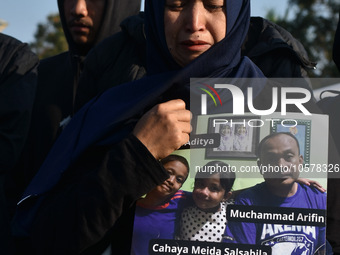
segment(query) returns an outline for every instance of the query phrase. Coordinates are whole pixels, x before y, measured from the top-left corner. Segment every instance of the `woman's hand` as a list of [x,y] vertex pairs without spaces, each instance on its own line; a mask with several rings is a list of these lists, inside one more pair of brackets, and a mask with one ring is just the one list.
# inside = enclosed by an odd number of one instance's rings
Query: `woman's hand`
[[157,159],[161,159],[167,156],[188,142],[191,129],[190,121],[191,119],[191,113],[185,107],[185,102],[179,99],[177,100],[172,100],[155,106],[139,120],[133,132],[133,133],[148,149],[153,156]]

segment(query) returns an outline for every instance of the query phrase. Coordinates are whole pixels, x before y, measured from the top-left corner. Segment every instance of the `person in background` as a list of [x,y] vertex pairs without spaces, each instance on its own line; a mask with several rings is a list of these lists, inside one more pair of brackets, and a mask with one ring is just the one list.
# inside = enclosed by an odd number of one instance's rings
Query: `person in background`
[[10,235],[9,212],[8,210],[7,199],[4,193],[4,189],[5,179],[12,173],[14,165],[16,164],[22,151],[28,132],[37,82],[37,69],[39,61],[37,56],[31,51],[27,44],[23,43],[16,39],[7,35],[0,33],[0,152],[0,240],[1,254],[13,254],[13,244]]
[[41,165],[55,141],[63,129],[75,112],[74,107],[76,94],[78,93],[77,86],[78,80],[83,68],[84,61],[89,51],[103,39],[120,31],[120,23],[126,18],[139,12],[140,8],[140,0],[58,0],[59,13],[64,33],[68,44],[69,50],[58,55],[43,59],[40,64],[38,70],[38,82],[36,96],[32,116],[32,120],[27,141],[19,162],[15,168],[6,189],[7,195],[12,202],[12,208],[14,208],[22,193]]
[[[327,198],[328,198],[327,207],[328,207],[327,214],[329,215],[327,223],[327,233],[331,238],[328,240],[333,247],[334,254],[340,254],[340,234],[338,230],[340,225],[339,209],[340,207],[340,199],[336,197],[340,193],[339,189],[340,185],[340,178],[333,173],[331,171],[329,174],[328,187],[329,192]],[[340,105],[340,91],[336,91],[332,90],[331,92],[334,92],[339,95],[335,96],[324,97],[317,103],[323,113],[329,115],[329,128],[330,134],[334,140],[336,148],[332,150],[337,150],[338,154],[340,151],[340,131],[339,133],[340,125],[340,111],[339,113]],[[337,67],[340,73],[340,19],[339,19],[333,43],[333,60]],[[339,15],[340,18],[340,12]]]
[[[305,78],[308,82],[308,71],[316,69],[316,62],[311,61],[302,43],[295,38],[292,34],[282,27],[268,20],[261,17],[251,17],[250,25],[246,39],[242,47],[242,55],[247,56],[259,67],[266,77],[279,78]],[[303,85],[311,91],[311,84],[307,82],[304,84],[298,83],[299,86]]]

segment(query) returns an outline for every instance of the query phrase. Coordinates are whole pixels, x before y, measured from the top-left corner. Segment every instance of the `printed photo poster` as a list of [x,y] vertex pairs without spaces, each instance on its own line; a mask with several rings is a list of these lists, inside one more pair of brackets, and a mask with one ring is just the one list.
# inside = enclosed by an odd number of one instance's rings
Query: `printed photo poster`
[[[131,254],[250,254],[260,255],[267,254],[322,254],[325,246],[326,216],[326,194],[295,180],[299,177],[318,182],[327,189],[327,172],[332,167],[327,164],[328,132],[328,117],[324,115],[307,116],[290,112],[284,119],[279,113],[261,117],[250,114],[237,116],[231,114],[199,115],[188,145],[172,154],[185,158],[190,166],[188,176],[184,182],[181,173],[176,175],[176,164],[172,165],[169,173],[177,184],[172,186],[166,181],[141,199],[137,204],[134,225]],[[142,202],[145,197],[155,196],[152,201],[157,201],[161,193],[168,199],[152,204]],[[259,152],[260,142],[269,135],[272,139]],[[246,142],[244,148],[234,146],[234,141],[243,138]],[[285,190],[286,187],[293,187],[293,190]],[[283,163],[283,159],[291,163]],[[298,159],[296,163],[292,158]]]
[[[191,164],[195,167],[195,171],[209,171],[217,175],[229,171],[235,172],[236,178],[233,186],[234,200],[227,205],[226,214],[227,222],[222,241],[233,253],[228,254],[252,254],[248,249],[254,245],[253,254],[299,254],[324,254],[326,241],[325,237],[326,225],[326,202],[327,194],[303,183],[301,178],[306,178],[312,181],[317,181],[326,188],[328,171],[338,172],[340,167],[328,165],[328,116],[315,114],[310,116],[294,113],[288,113],[284,118],[279,113],[260,117],[255,115],[239,116],[225,114],[200,116],[197,125],[196,133],[219,133],[221,137],[220,146],[225,142],[222,136],[233,133],[231,140],[235,139],[236,133],[219,131],[228,125],[231,131],[242,122],[251,136],[246,138],[252,141],[252,150],[237,153],[233,150],[225,151],[208,148],[204,152],[200,150],[191,150]],[[229,167],[204,167],[208,160],[220,160],[227,163]],[[238,251],[233,250],[235,244]]]

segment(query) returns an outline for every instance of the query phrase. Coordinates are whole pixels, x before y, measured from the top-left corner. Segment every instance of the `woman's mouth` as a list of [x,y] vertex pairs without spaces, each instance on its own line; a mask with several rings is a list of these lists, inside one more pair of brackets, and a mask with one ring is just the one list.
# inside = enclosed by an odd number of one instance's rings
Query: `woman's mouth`
[[199,40],[185,40],[180,42],[181,47],[182,47],[188,50],[193,51],[198,51],[200,52],[205,51],[211,47],[211,46],[208,42]]

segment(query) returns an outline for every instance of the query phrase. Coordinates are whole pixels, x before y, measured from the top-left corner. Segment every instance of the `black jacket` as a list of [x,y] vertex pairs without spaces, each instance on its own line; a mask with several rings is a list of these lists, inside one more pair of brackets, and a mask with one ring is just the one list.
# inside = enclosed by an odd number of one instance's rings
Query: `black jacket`
[[7,210],[7,203],[3,192],[5,176],[11,173],[13,168],[19,157],[26,139],[28,131],[36,88],[38,59],[36,55],[32,53],[27,44],[25,44],[9,36],[0,33],[0,126],[0,217],[0,245],[2,254],[11,254],[9,250],[10,243],[9,234],[9,222]]
[[[44,202],[35,222],[31,241],[24,238],[22,243],[17,239],[23,250],[17,250],[18,254],[25,251],[31,246],[33,254],[100,254],[112,241],[115,247],[123,249],[116,254],[125,254],[130,244],[133,224],[133,202],[148,191],[165,180],[168,176],[166,172],[143,145],[134,136],[130,136],[116,147],[111,149],[107,148],[89,152],[90,156],[85,155],[78,165],[74,166],[53,191]],[[143,30],[143,21],[139,15],[133,18],[129,18],[122,23],[122,32],[108,38],[102,42],[89,53],[85,61],[85,67],[79,83],[76,100],[76,111],[93,96],[98,94],[110,87],[116,85],[143,77],[146,72],[143,64],[145,60],[145,42]],[[49,99],[56,93],[46,88],[39,97],[41,101],[49,102],[43,95],[48,95]],[[68,79],[60,72],[49,79]],[[117,167],[125,170],[116,172]],[[57,218],[50,212],[58,213]],[[48,136],[52,138],[56,135],[52,133]],[[65,90],[61,95],[66,95],[68,91]],[[37,128],[35,137],[39,136]],[[115,70],[115,72],[108,72],[108,70]],[[98,86],[85,86],[89,84]],[[108,199],[113,203],[107,203]],[[51,126],[47,129],[52,131]],[[119,218],[120,214],[125,216]],[[16,236],[21,234],[15,232]],[[55,123],[55,127],[60,123]]]
[[266,77],[285,78],[300,78],[304,77],[307,78],[306,70],[315,69],[317,64],[311,61],[310,61],[306,52],[302,44],[289,33],[288,31],[274,23],[260,17],[251,17],[251,21],[247,37],[242,49],[242,54],[249,57],[261,70]]
[[[63,10],[63,0],[58,0],[58,4],[61,20],[66,38],[69,46],[69,51],[46,59],[42,60],[39,66],[38,73],[38,81],[36,98],[32,117],[32,121],[27,142],[19,163],[15,168],[15,172],[7,189],[8,196],[11,196],[12,206],[17,202],[25,188],[38,170],[56,139],[60,133],[66,120],[74,114],[74,99],[77,92],[77,86],[85,56],[79,54],[79,48],[73,41],[66,26]],[[106,0],[103,17],[101,23],[94,46],[105,38],[119,31],[120,29],[119,25],[123,19],[131,15],[139,13],[140,7],[140,0]]]
[[62,180],[53,191],[48,193],[46,198],[40,207],[39,212],[33,225],[33,231],[31,235],[33,247],[33,254],[40,255],[51,255],[100,254],[113,242],[115,249],[114,254],[129,254],[129,246],[132,238],[133,216],[133,202],[168,178],[167,172],[140,141],[135,136],[131,135],[111,148],[105,148],[90,150],[82,156],[80,160],[63,176]]
[[340,11],[339,13],[339,19],[337,28],[334,39],[333,46],[333,59],[340,73]]
[[75,110],[77,111],[86,103],[91,99],[111,87],[128,82],[139,79],[146,75],[146,48],[144,30],[144,13],[138,14],[140,15],[132,16],[123,21],[121,25],[122,31],[102,41],[97,47],[93,48],[85,62],[84,71],[80,78],[77,96],[76,95]]
[[13,38],[0,33],[0,97],[0,146],[1,150],[0,161],[0,173],[2,174],[8,171],[12,168],[19,157],[27,134],[36,87],[38,59],[36,55],[32,53],[27,44],[22,43]]

